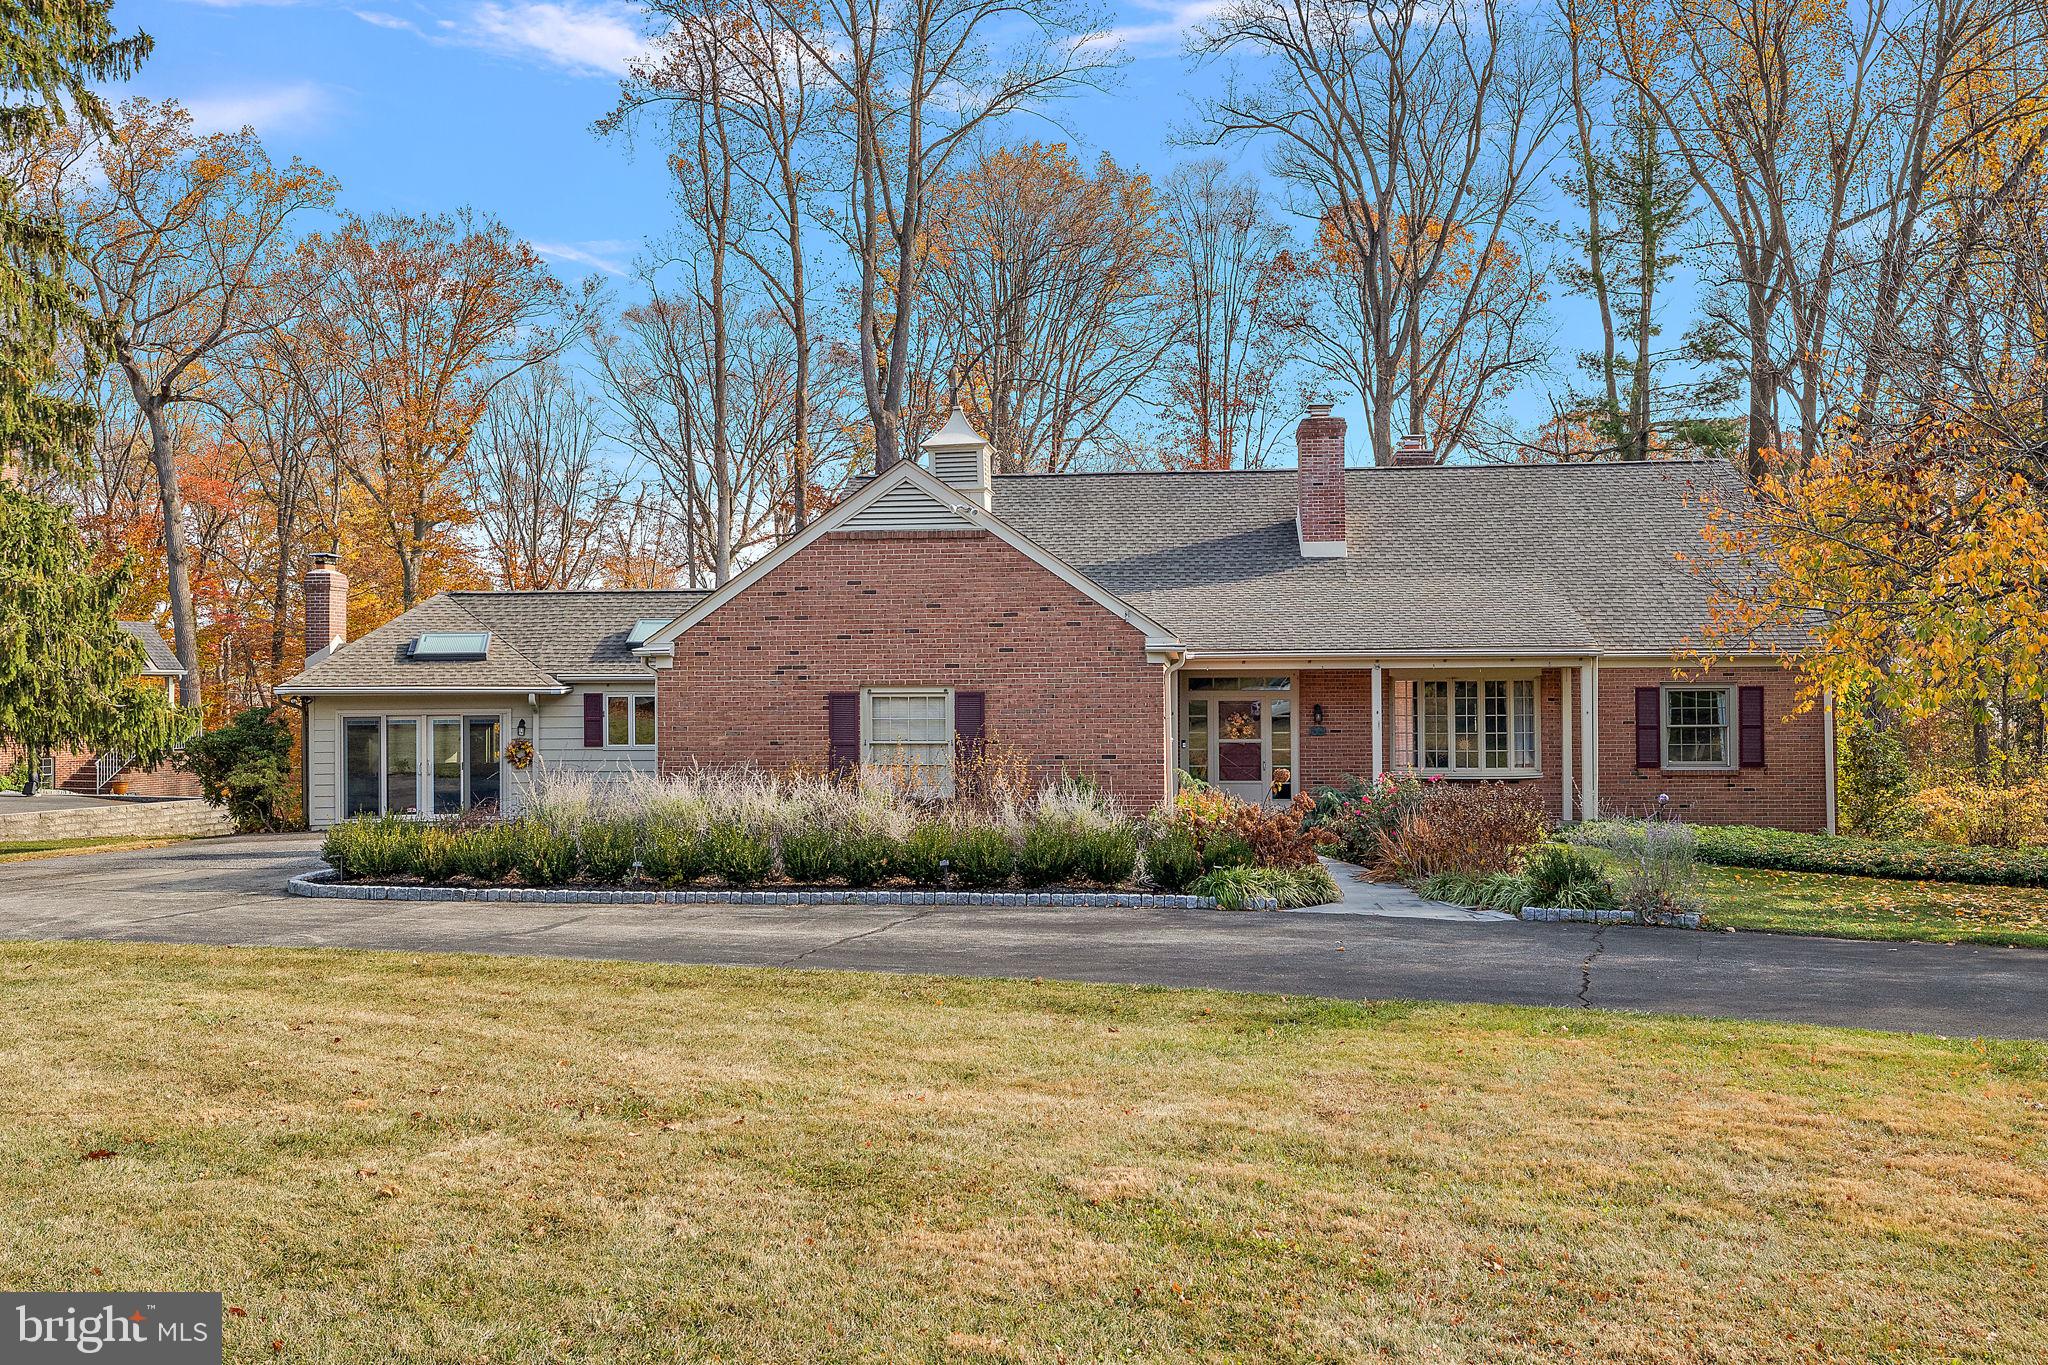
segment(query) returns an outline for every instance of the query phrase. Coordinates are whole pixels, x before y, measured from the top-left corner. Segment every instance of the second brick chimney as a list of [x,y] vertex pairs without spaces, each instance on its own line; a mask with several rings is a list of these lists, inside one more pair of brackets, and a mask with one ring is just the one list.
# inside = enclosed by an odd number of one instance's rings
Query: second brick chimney
[[1346,552],[1345,419],[1332,415],[1330,403],[1310,404],[1297,428],[1298,486],[1297,526],[1301,553],[1304,557],[1342,557]]
[[1393,453],[1392,463],[1398,467],[1423,467],[1434,466],[1437,462],[1435,454],[1426,435],[1415,433],[1403,437]]
[[304,578],[306,664],[311,664],[323,658],[347,639],[348,579],[338,566],[339,554],[322,552],[311,555],[312,563]]

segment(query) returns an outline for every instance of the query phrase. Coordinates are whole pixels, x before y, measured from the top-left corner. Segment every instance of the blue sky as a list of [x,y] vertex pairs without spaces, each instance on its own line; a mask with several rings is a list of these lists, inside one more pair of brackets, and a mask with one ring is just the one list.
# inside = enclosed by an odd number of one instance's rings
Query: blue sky
[[[340,179],[344,205],[362,213],[388,208],[417,213],[469,204],[497,215],[552,257],[567,275],[628,264],[642,238],[662,231],[669,221],[659,157],[592,135],[589,125],[608,110],[635,33],[635,10],[607,0],[305,0],[299,3],[138,0],[117,5],[117,21],[153,34],[157,51],[129,91],[185,102],[205,128],[254,124],[276,156],[301,155]],[[1178,53],[1180,27],[1201,3],[1188,6],[1124,5],[1120,12],[1132,61],[1112,95],[1074,100],[1061,109],[1075,145],[1158,173],[1196,153],[1169,145],[1170,128],[1188,115],[1189,72]],[[1025,123],[1017,131],[1053,140],[1062,134]]]
[[[662,233],[671,222],[658,149],[595,137],[590,125],[610,108],[637,30],[637,11],[618,0],[121,0],[116,22],[152,33],[157,52],[126,91],[182,101],[205,130],[254,124],[276,157],[302,156],[340,180],[343,206],[358,212],[447,210],[466,204],[496,215],[535,244],[568,277],[624,270],[646,237]],[[1215,80],[1181,55],[1181,33],[1218,0],[1123,0],[1115,12],[1129,61],[1112,90],[1067,101],[1057,108],[1066,132],[1033,119],[1012,126],[1014,136],[1068,141],[1088,159],[1100,152],[1157,175],[1206,151],[1172,145],[1172,132],[1192,117],[1193,99]],[[1553,292],[1552,313],[1567,349],[1586,322],[1587,305]],[[1539,421],[1548,411],[1541,382],[1512,404],[1521,421]],[[1354,421],[1354,459],[1361,442],[1356,400],[1338,405]],[[1256,167],[1257,152],[1239,152],[1233,159]]]

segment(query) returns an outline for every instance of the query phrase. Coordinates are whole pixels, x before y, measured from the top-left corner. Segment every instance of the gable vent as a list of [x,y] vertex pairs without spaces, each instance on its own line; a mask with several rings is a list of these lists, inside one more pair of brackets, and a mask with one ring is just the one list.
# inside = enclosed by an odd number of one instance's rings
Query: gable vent
[[905,481],[886,490],[873,503],[850,518],[846,524],[849,530],[910,530],[959,529],[969,524],[959,514],[917,484]]

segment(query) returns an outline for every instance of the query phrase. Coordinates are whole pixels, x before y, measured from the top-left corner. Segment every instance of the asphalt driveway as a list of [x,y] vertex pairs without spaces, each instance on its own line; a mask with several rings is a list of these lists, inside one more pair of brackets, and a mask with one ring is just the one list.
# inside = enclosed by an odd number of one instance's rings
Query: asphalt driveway
[[1323,995],[1625,1009],[1941,1033],[2048,1039],[2048,951],[1570,925],[1449,922],[1364,916],[1038,908],[590,906],[313,900],[286,895],[285,880],[317,863],[317,837],[286,836],[214,839],[155,849],[0,864],[0,937],[495,953],[720,965],[822,968],[1140,983]]

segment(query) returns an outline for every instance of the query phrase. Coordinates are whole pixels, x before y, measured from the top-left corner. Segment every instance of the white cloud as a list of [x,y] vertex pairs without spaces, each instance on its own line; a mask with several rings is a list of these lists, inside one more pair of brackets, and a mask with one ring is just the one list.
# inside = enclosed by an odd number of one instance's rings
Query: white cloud
[[1213,16],[1222,8],[1224,0],[1136,0],[1132,21],[1112,28],[1105,36],[1136,49],[1177,49],[1187,32],[1196,25]]
[[379,11],[355,10],[351,12],[359,19],[374,26],[409,32],[424,36],[418,26],[411,21],[399,16]]
[[332,102],[329,92],[315,83],[302,81],[274,87],[219,91],[179,100],[191,117],[194,130],[202,133],[239,131],[245,124],[266,135],[300,129],[319,123],[331,112]]
[[630,256],[638,249],[639,243],[614,239],[605,239],[565,243],[534,241],[530,246],[543,257],[553,262],[575,264],[616,276],[627,275]]
[[611,0],[563,0],[515,0],[514,4],[487,0],[471,9],[465,22],[455,26],[455,37],[511,55],[531,57],[579,74],[624,75],[630,60],[643,50],[639,9]]

